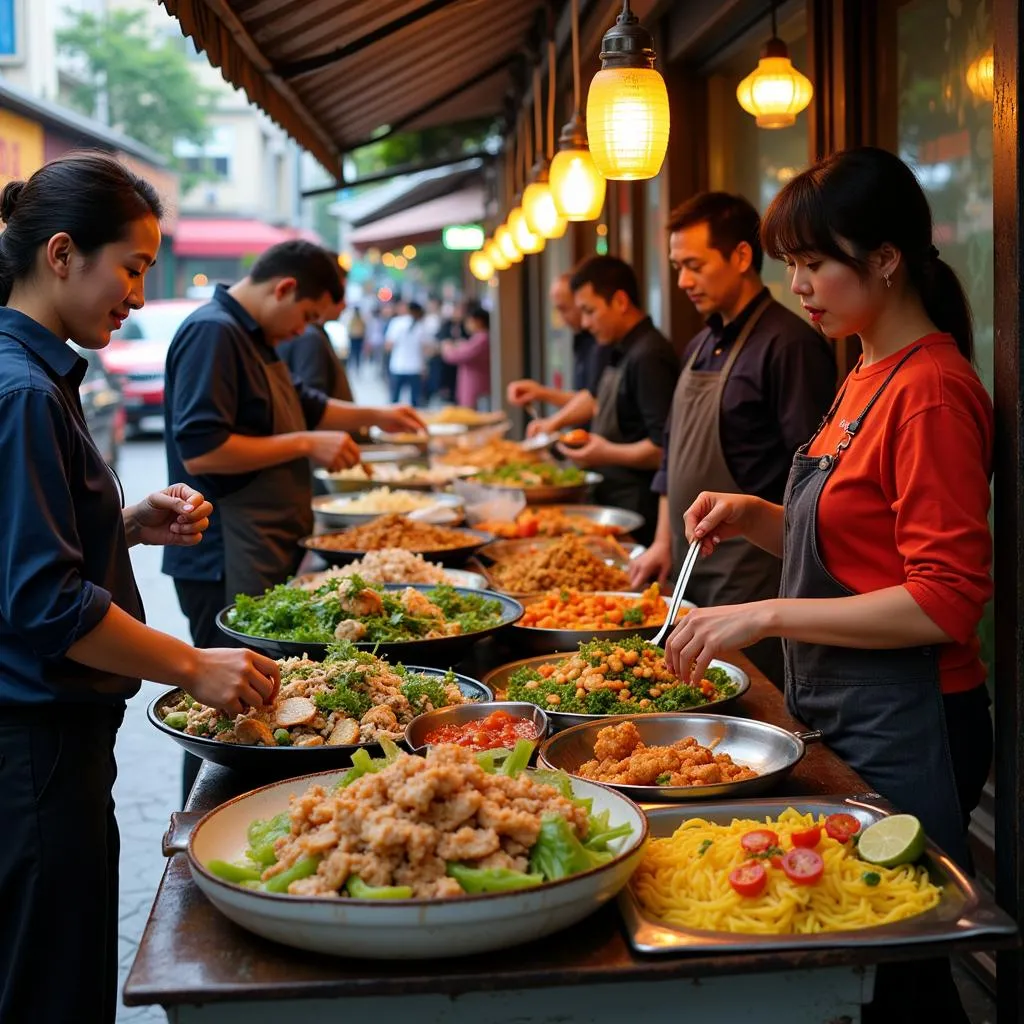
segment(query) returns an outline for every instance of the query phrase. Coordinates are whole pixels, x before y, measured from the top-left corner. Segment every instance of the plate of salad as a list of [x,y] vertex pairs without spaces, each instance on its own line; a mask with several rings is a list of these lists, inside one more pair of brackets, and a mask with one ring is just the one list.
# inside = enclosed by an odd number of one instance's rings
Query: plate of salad
[[537,462],[513,461],[495,468],[483,470],[471,477],[471,481],[493,487],[503,487],[522,491],[528,504],[537,504],[582,501],[587,489],[601,482],[603,478],[600,474],[583,470],[571,464],[564,465],[553,462]]
[[[433,747],[425,758],[403,752],[388,740],[379,759],[359,750],[350,769],[309,775],[266,786],[227,802],[203,817],[187,837],[175,837],[171,852],[186,851],[195,883],[220,911],[242,927],[271,940],[320,953],[378,959],[454,957],[498,949],[537,939],[578,922],[623,889],[640,860],[649,828],[640,807],[613,790],[559,773],[527,768],[535,744],[522,739],[513,750],[477,752],[453,745]],[[529,809],[511,817],[501,811],[518,796]],[[372,840],[378,830],[387,829],[395,841],[383,845]]]
[[451,664],[476,641],[517,621],[524,611],[516,600],[496,593],[446,585],[370,583],[355,575],[338,580],[330,580],[311,591],[282,584],[257,597],[238,595],[234,604],[222,610],[215,619],[220,630],[240,643],[275,658],[301,656],[323,660],[331,643],[347,641],[395,662],[404,660],[441,667]]

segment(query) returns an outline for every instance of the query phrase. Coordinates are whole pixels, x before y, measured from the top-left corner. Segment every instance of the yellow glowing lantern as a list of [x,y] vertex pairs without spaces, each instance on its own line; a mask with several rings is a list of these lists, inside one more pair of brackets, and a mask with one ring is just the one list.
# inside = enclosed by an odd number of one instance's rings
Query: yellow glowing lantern
[[970,64],[966,72],[966,82],[971,91],[980,99],[987,102],[992,102],[994,98],[994,50],[990,48]]
[[510,266],[510,262],[505,256],[495,240],[489,239],[485,244],[482,250],[496,271],[501,271],[506,269]]
[[614,26],[604,35],[601,54],[602,67],[592,80],[588,94],[586,118],[590,150],[597,169],[606,178],[616,180],[637,180],[655,177],[661,169],[667,148],[669,135],[669,103],[664,79],[654,67],[656,58],[650,33],[643,28],[629,6],[629,0],[625,0]]
[[764,47],[756,69],[739,83],[736,94],[742,109],[755,116],[757,127],[769,129],[788,127],[795,123],[796,116],[808,106],[813,96],[813,84],[792,65],[786,45],[777,35],[774,4],[771,11],[772,37]]
[[411,244],[408,244],[403,247],[402,254],[408,260],[413,260],[417,254],[417,250],[415,246]]
[[507,222],[517,249],[524,254],[534,254],[543,251],[545,239],[533,233],[528,226],[521,206],[517,206],[510,212]]
[[478,250],[470,254],[469,261],[469,268],[474,277],[478,280],[483,281],[489,280],[494,275],[494,267],[483,251]]
[[568,221],[557,209],[550,186],[548,173],[545,168],[538,175],[537,179],[523,191],[523,211],[527,226],[531,232],[545,239],[558,239],[566,233]]
[[553,158],[549,173],[549,183],[556,208],[567,220],[577,222],[594,220],[599,216],[604,206],[606,190],[606,180],[596,167],[590,152],[582,119],[574,117],[573,121],[566,125],[562,133],[559,152]]
[[523,255],[516,245],[508,224],[506,223],[498,227],[495,232],[495,240],[502,254],[509,263],[518,263],[522,261]]

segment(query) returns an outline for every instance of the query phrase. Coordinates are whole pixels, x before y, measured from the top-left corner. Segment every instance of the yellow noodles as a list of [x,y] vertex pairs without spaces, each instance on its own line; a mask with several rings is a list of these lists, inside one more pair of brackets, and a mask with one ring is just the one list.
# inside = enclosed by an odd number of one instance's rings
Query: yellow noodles
[[[679,827],[672,837],[651,842],[631,883],[646,912],[673,925],[693,929],[766,934],[809,933],[873,927],[917,915],[937,905],[942,890],[930,882],[926,869],[912,864],[888,869],[859,861],[851,844],[841,844],[824,833],[816,849],[826,866],[819,882],[806,886],[790,881],[782,869],[765,862],[769,882],[757,897],[744,897],[735,892],[728,881],[729,871],[748,860],[739,840],[748,831],[766,826],[777,832],[782,850],[792,849],[791,833],[825,822],[788,807],[778,818],[762,821],[735,819],[727,827],[694,817]],[[876,886],[869,885],[862,876],[873,873],[880,877]]]

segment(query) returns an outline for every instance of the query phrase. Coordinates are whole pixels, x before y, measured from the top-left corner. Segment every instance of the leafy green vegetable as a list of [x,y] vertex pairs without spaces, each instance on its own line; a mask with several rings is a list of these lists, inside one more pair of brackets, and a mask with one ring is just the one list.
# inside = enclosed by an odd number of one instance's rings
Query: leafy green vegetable
[[553,816],[543,819],[538,838],[530,853],[529,865],[532,873],[539,873],[548,881],[565,878],[601,865],[612,859],[613,854],[609,851],[588,850],[576,836],[567,821],[562,816]]
[[576,466],[559,466],[553,463],[537,463],[512,462],[494,469],[481,471],[475,475],[475,479],[485,483],[496,483],[506,485],[531,487],[540,484],[551,486],[560,486],[580,484],[585,481],[585,473]]
[[289,811],[283,811],[272,818],[265,820],[255,820],[248,826],[247,837],[249,845],[248,856],[259,865],[269,866],[275,863],[277,859],[273,846],[277,839],[290,834],[291,824]]
[[642,607],[638,605],[627,609],[623,612],[622,619],[623,625],[639,625],[643,623],[644,619],[644,611]]
[[206,863],[205,867],[215,876],[232,883],[239,884],[248,881],[259,881],[261,872],[256,867],[237,864],[215,859]]
[[364,775],[376,773],[393,763],[403,754],[399,747],[388,736],[381,736],[380,745],[385,755],[380,758],[371,758],[369,752],[364,748],[357,749],[352,755],[352,766],[337,784],[336,789],[345,788]]
[[410,703],[417,714],[427,710],[443,708],[447,706],[450,702],[447,696],[444,681],[435,677],[425,676],[413,676],[400,686],[400,690]]
[[509,891],[541,885],[544,880],[541,875],[524,873],[505,868],[493,868],[489,869],[475,868],[460,863],[448,862],[446,869],[447,875],[455,879],[466,893],[472,894]]
[[290,884],[303,878],[310,876],[316,872],[321,858],[307,856],[299,859],[289,868],[272,877],[262,884],[266,891],[276,893],[286,893]]
[[527,767],[535,746],[535,742],[527,739],[519,739],[511,753],[504,761],[499,770],[500,774],[515,778]]
[[588,826],[587,837],[583,844],[587,850],[602,852],[606,850],[609,842],[615,839],[632,834],[632,827],[627,821],[615,827],[610,825],[610,813],[607,809],[596,815],[588,812]]
[[698,856],[702,858],[713,843],[713,840],[709,839],[704,839],[698,849]]
[[408,886],[371,886],[364,882],[356,875],[350,875],[345,884],[345,888],[351,897],[359,899],[411,899],[414,891]]

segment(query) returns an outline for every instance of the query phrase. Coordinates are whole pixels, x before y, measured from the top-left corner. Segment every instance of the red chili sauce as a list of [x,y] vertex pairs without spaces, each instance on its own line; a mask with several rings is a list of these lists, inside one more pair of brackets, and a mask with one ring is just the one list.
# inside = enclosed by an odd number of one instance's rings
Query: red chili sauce
[[424,742],[430,745],[449,743],[477,750],[485,750],[501,748],[513,748],[519,739],[537,739],[536,727],[532,721],[514,717],[506,711],[498,710],[484,718],[459,725],[443,725],[426,734]]

